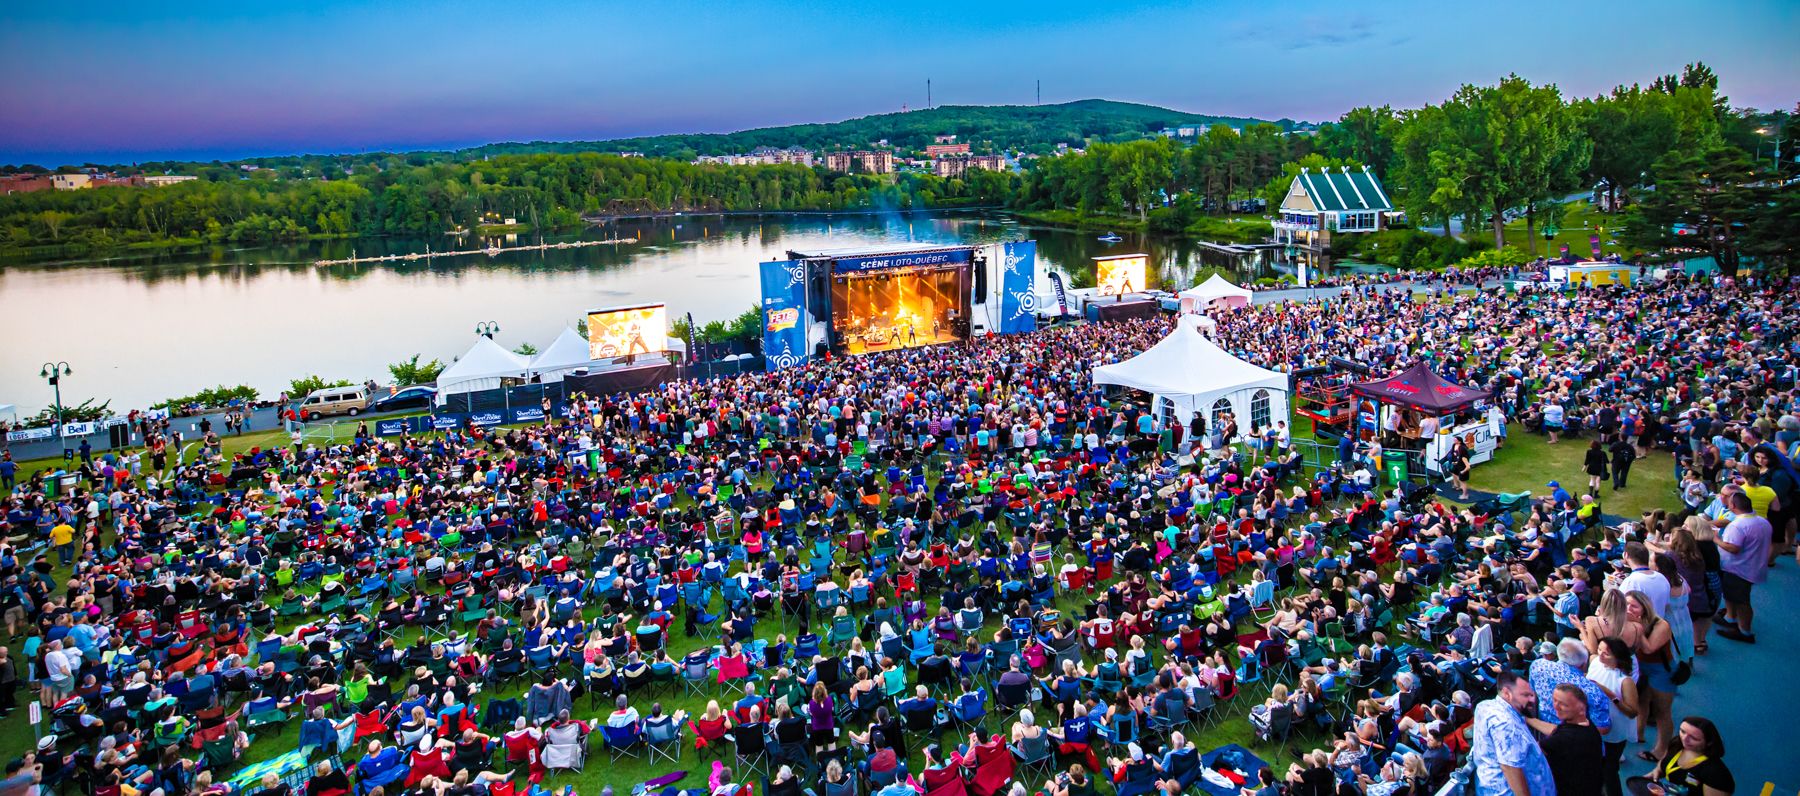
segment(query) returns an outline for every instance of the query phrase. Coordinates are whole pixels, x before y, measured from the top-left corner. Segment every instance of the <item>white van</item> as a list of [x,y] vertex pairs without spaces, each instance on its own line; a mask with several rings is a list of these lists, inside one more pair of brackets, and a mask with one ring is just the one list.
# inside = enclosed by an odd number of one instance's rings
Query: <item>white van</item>
[[360,386],[322,388],[309,394],[300,404],[297,409],[297,414],[306,420],[318,420],[321,416],[343,414],[354,416],[368,409],[369,400],[365,389]]

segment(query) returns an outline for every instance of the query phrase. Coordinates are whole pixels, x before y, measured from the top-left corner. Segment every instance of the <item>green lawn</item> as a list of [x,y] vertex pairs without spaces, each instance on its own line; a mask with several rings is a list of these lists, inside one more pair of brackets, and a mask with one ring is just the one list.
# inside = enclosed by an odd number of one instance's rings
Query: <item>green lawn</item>
[[[1536,496],[1548,495],[1547,481],[1556,480],[1572,494],[1578,495],[1586,491],[1588,478],[1583,469],[1583,459],[1591,437],[1564,439],[1551,446],[1544,436],[1528,433],[1515,425],[1504,447],[1492,461],[1472,468],[1471,488],[1485,491],[1515,493],[1529,490]],[[1680,507],[1672,458],[1665,452],[1653,452],[1651,456],[1638,460],[1630,470],[1626,490],[1614,491],[1609,480],[1603,484],[1597,499],[1605,512],[1635,521],[1644,511],[1656,508],[1676,509]]]
[[[1528,237],[1524,218],[1508,223],[1505,228],[1506,243],[1528,251],[1528,241],[1535,241],[1539,257],[1559,257],[1560,246],[1568,245],[1571,255],[1579,259],[1588,259],[1592,257],[1591,235],[1599,235],[1603,255],[1631,253],[1629,249],[1614,239],[1622,231],[1624,223],[1623,214],[1603,214],[1596,211],[1589,200],[1578,200],[1568,204],[1557,235],[1549,241],[1544,240],[1542,225],[1538,225],[1535,236]],[[1483,228],[1482,233],[1487,239],[1492,237],[1491,228]]]

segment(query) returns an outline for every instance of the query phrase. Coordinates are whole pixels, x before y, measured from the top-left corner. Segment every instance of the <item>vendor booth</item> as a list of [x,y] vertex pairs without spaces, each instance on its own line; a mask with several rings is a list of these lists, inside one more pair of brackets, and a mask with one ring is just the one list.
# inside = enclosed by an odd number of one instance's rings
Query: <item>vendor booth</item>
[[[1437,374],[1427,362],[1421,361],[1390,377],[1350,385],[1349,392],[1357,398],[1357,421],[1361,429],[1397,428],[1403,446],[1419,451],[1424,472],[1440,476],[1445,468],[1445,461],[1457,439],[1463,440],[1469,451],[1469,464],[1478,464],[1490,460],[1498,445],[1498,419],[1481,413],[1457,423],[1458,415],[1491,397],[1490,391],[1457,385]],[[1388,421],[1393,412],[1409,412],[1438,420],[1436,433],[1424,438],[1414,424]]]
[[1205,282],[1180,292],[1180,312],[1185,313],[1202,312],[1216,302],[1232,307],[1241,307],[1250,304],[1254,293],[1232,283],[1215,273]]
[[1141,390],[1153,396],[1153,409],[1160,422],[1186,424],[1195,412],[1205,412],[1209,427],[1216,427],[1225,412],[1233,413],[1245,434],[1253,428],[1267,428],[1274,422],[1289,418],[1289,383],[1286,374],[1266,369],[1233,356],[1207,338],[1205,318],[1189,315],[1179,317],[1175,329],[1165,338],[1138,355],[1124,361],[1093,369],[1094,384],[1122,386]]
[[526,358],[507,350],[486,336],[478,336],[475,344],[463,355],[441,372],[437,380],[437,403],[442,406],[451,394],[474,392],[504,387],[508,379],[524,379],[529,368]]

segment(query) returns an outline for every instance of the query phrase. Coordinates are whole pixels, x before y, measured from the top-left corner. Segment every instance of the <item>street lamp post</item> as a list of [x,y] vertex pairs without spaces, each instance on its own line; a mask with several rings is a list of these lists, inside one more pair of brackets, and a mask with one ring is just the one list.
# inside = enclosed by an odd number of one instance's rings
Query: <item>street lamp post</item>
[[477,323],[475,329],[475,333],[479,335],[487,337],[491,340],[500,330],[497,322],[489,321]]
[[40,368],[40,377],[44,378],[53,389],[54,397],[55,434],[60,442],[63,438],[62,430],[63,420],[63,407],[60,396],[60,383],[62,378],[73,373],[67,361],[45,362]]
[[1781,171],[1781,145],[1783,128],[1787,119],[1783,116],[1772,131],[1768,126],[1757,129],[1759,133],[1766,136],[1773,134],[1773,165],[1778,178]]

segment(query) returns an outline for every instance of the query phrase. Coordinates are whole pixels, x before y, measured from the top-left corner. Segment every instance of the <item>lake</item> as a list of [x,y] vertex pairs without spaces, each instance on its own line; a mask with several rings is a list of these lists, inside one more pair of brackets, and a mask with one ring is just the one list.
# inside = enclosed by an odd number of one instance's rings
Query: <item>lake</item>
[[[590,309],[644,302],[667,302],[672,320],[690,312],[699,323],[735,317],[760,301],[757,265],[794,249],[847,247],[889,243],[980,243],[1035,238],[1042,267],[1068,275],[1072,286],[1093,284],[1092,256],[1137,252],[1150,254],[1152,287],[1184,288],[1218,267],[1245,281],[1292,271],[1271,262],[1242,263],[1187,242],[1128,232],[1119,244],[1099,242],[1095,233],[1018,224],[1003,213],[753,218],[690,217],[621,222],[543,238],[549,242],[637,237],[639,243],[371,265],[316,267],[316,259],[476,248],[483,243],[449,238],[369,238],[249,248],[222,246],[198,250],[0,267],[0,316],[9,320],[9,345],[0,346],[0,404],[17,403],[21,417],[52,404],[51,390],[37,374],[45,361],[67,361],[74,371],[62,385],[65,406],[96,397],[120,413],[218,384],[255,386],[271,399],[301,375],[387,382],[386,364],[417,354],[447,362],[467,349],[478,322],[498,323],[497,341],[512,349],[525,341],[542,348]],[[538,243],[533,234],[495,244]]]

